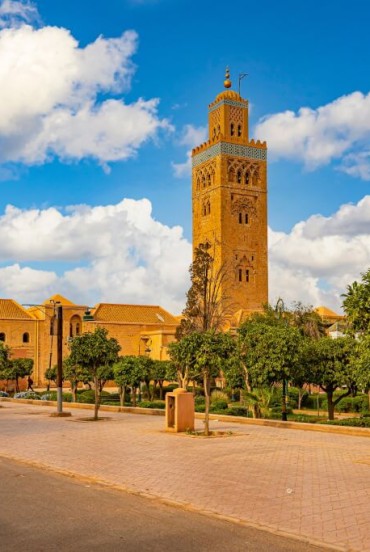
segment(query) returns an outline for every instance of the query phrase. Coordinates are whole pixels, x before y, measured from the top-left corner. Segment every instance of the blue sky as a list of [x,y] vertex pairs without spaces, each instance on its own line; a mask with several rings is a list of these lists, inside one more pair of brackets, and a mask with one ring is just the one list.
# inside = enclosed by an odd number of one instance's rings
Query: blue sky
[[[242,95],[250,101],[250,134],[269,141],[269,200],[271,300],[278,296],[339,308],[341,291],[369,265],[370,242],[368,189],[370,180],[370,82],[369,63],[370,41],[370,3],[366,0],[307,1],[299,9],[296,1],[266,2],[203,0],[62,0],[30,2],[0,1],[0,50],[5,68],[0,76],[7,88],[3,103],[4,123],[0,125],[1,163],[0,226],[13,245],[0,248],[0,294],[23,300],[42,300],[48,292],[62,291],[80,301],[160,302],[169,309],[181,310],[190,258],[191,224],[190,176],[186,167],[187,153],[204,134],[208,105],[221,90],[225,66],[229,65],[235,83],[239,72],[249,73],[242,85]],[[111,257],[92,247],[105,235]],[[121,219],[126,226],[112,236],[112,229]],[[124,198],[149,202],[121,205]],[[4,215],[8,204],[19,210]],[[90,206],[73,210],[70,206],[83,204]],[[133,221],[132,208],[138,217]]]

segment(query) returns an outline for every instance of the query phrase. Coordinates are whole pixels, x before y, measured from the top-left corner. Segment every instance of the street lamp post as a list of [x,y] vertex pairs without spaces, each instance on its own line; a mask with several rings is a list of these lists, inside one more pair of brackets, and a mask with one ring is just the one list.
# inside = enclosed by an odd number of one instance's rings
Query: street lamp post
[[57,412],[58,416],[63,414],[63,307],[59,304],[56,309],[57,327],[57,383]]

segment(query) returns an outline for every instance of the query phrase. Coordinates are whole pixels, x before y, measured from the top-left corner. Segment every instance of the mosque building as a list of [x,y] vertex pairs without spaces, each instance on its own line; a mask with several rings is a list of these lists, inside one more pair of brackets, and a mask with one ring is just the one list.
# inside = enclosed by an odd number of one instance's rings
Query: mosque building
[[[231,89],[230,75],[227,69],[223,90],[209,106],[208,111],[209,138],[205,143],[195,148],[192,153],[192,184],[193,248],[208,244],[217,269],[226,271],[220,289],[221,295],[229,298],[233,308],[230,325],[238,326],[249,313],[261,310],[268,301],[267,189],[267,143],[250,139],[248,131],[248,101]],[[171,314],[159,306],[99,303],[90,312],[85,305],[78,305],[59,295],[54,295],[39,305],[26,308],[11,299],[0,299],[0,340],[10,347],[12,358],[32,358],[34,362],[33,380],[36,385],[43,385],[45,381],[44,375],[47,368],[57,363],[57,340],[53,333],[55,309],[60,304],[63,308],[63,357],[68,356],[71,340],[76,336],[101,326],[109,330],[109,336],[117,339],[124,355],[147,355],[154,359],[168,359],[167,347],[175,338],[175,334],[181,318]],[[343,318],[326,310],[323,314],[332,324]]]

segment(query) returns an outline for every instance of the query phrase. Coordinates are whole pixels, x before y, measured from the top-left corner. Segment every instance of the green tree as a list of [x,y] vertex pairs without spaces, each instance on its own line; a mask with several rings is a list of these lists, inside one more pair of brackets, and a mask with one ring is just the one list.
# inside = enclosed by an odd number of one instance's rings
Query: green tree
[[8,380],[12,378],[9,377],[10,360],[9,359],[9,348],[2,342],[0,342],[0,379],[6,380],[7,382],[7,390],[8,388]]
[[[186,365],[186,381],[188,381],[190,373],[194,379],[198,376],[202,377],[205,396],[205,436],[209,435],[210,388],[212,378],[217,377],[228,358],[231,354],[234,344],[232,339],[229,335],[211,330],[203,332],[194,332],[187,335],[179,342],[170,347],[170,354],[177,366]],[[183,373],[181,373],[182,382],[182,386],[186,385]]]
[[154,378],[153,367],[154,369],[154,361],[149,357],[142,355],[137,357],[139,366],[140,377],[140,381],[145,383],[147,391],[147,400],[153,400],[154,388],[151,393],[150,383]]
[[288,311],[287,316],[289,323],[298,329],[303,336],[314,339],[318,339],[325,336],[325,327],[320,316],[314,309],[312,306],[307,306],[300,302],[295,302],[290,310]]
[[[72,361],[70,356],[63,361],[63,379],[70,382],[72,397],[73,402],[77,402],[77,392],[79,382],[84,382],[89,379],[89,373],[87,369],[73,362]],[[109,379],[112,379],[112,373],[109,374]]]
[[[356,394],[359,382],[358,371],[356,365],[356,340],[349,336],[344,338],[333,339],[329,337],[325,337],[315,341],[306,341],[302,356],[302,362],[305,364],[309,381],[307,382],[318,385],[327,395],[328,409],[328,416],[329,420],[334,420],[334,415],[335,407],[344,397]],[[342,389],[342,393],[334,399],[334,392],[338,389]]]
[[118,361],[118,353],[122,349],[115,338],[108,338],[108,332],[105,328],[97,327],[93,333],[85,333],[74,338],[71,345],[70,361],[73,365],[77,365],[87,370],[90,380],[94,382],[95,398],[95,406],[93,419],[97,421],[101,397],[101,393],[107,380],[113,377],[112,367]]
[[155,394],[155,389],[158,384],[159,387],[159,399],[163,401],[163,386],[164,382],[168,377],[172,370],[171,362],[167,360],[154,360],[153,363],[152,375],[154,384],[154,392]]
[[[298,329],[285,323],[281,318],[276,318],[270,311],[265,314],[254,314],[238,328],[234,353],[230,360],[225,366],[224,372],[227,379],[231,376],[233,381],[239,373],[243,377],[246,391],[250,394],[255,395],[255,389],[268,387],[273,383],[293,378],[299,366],[300,350],[303,339]],[[256,400],[252,405],[254,417],[260,417],[260,409]]]
[[134,408],[136,405],[136,391],[140,384],[142,373],[140,364],[137,356],[121,356],[113,366],[114,381],[115,381],[119,388],[120,398],[120,405],[123,406],[126,401],[126,388],[131,387],[131,393]]
[[370,328],[370,269],[366,272],[361,274],[361,283],[355,281],[350,285],[347,286],[347,293],[343,294],[343,309],[354,332],[367,332]]
[[48,380],[47,391],[51,390],[50,389],[51,382],[52,382],[56,383],[57,377],[57,365],[53,365],[55,366],[50,366],[45,372],[44,377]]
[[7,370],[8,378],[6,379],[15,380],[16,386],[16,391],[19,392],[19,379],[31,376],[33,369],[33,359],[23,358],[19,358],[17,359],[13,359],[8,361],[8,366]]
[[190,380],[195,379],[199,374],[196,373],[194,368],[196,351],[198,344],[198,339],[199,333],[194,332],[185,336],[179,341],[170,343],[168,347],[169,355],[176,370],[176,378],[180,387],[186,389],[187,389]]

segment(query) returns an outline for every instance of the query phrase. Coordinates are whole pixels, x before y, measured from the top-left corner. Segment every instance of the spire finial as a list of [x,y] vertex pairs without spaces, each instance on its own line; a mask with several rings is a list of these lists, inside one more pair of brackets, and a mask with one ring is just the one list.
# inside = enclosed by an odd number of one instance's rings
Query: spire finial
[[232,83],[230,79],[230,74],[229,67],[226,67],[226,71],[225,75],[224,86],[226,88],[230,88],[232,85]]

